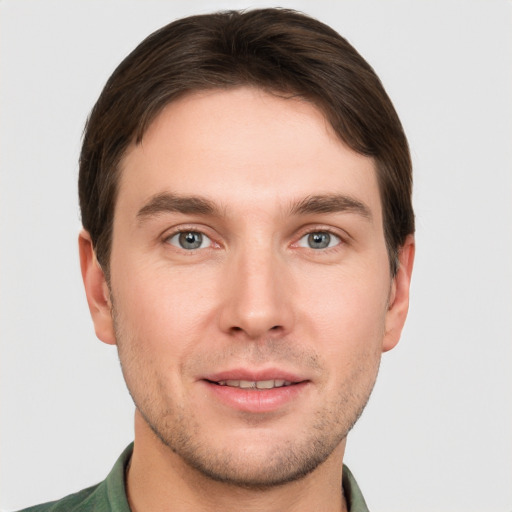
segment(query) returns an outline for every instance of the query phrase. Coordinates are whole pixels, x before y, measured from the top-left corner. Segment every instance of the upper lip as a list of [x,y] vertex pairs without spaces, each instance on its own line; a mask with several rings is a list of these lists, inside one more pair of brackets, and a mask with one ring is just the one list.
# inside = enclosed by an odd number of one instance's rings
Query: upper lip
[[205,380],[213,382],[232,380],[241,380],[255,382],[273,380],[282,380],[294,383],[302,382],[309,379],[297,375],[291,372],[279,369],[273,368],[258,370],[254,370],[239,368],[236,369],[226,370],[206,375],[201,377],[201,380]]

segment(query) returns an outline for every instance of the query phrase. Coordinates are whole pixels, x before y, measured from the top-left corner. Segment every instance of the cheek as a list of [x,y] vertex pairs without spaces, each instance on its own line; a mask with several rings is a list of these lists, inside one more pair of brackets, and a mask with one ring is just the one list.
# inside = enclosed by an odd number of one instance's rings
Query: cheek
[[126,279],[112,279],[112,290],[116,321],[116,335],[120,361],[127,386],[138,404],[152,404],[160,409],[165,406],[159,403],[159,397],[167,396],[169,388],[173,390],[174,400],[179,402],[182,396],[182,388],[180,384],[183,377],[183,365],[196,350],[193,324],[197,315],[193,313],[193,303],[180,287],[178,278],[175,283],[161,276],[157,277],[148,272],[142,274],[140,267],[137,274],[128,274]]
[[[355,355],[379,349],[384,336],[389,286],[389,278],[381,272],[376,272],[371,269],[364,269],[359,272],[340,272],[336,274],[332,272],[322,278],[319,276],[303,286],[297,296],[297,303],[301,305],[300,317],[307,319],[308,325],[313,339],[322,340],[327,356],[340,359],[340,354],[352,353]],[[313,282],[322,283],[321,287],[313,287]]]
[[197,340],[195,334],[211,315],[211,310],[214,293],[204,285],[212,281],[199,273],[192,273],[186,269],[174,269],[168,266],[162,267],[150,267],[134,261],[130,266],[125,264],[123,272],[112,276],[112,286],[116,309],[123,324],[123,329],[146,346],[150,345],[157,351],[172,351],[176,355],[194,345]]

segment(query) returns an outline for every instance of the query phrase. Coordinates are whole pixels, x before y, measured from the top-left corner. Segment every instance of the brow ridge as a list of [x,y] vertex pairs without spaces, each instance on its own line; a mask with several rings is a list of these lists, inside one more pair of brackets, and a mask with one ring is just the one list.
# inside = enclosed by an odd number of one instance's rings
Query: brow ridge
[[[216,204],[208,199],[197,196],[183,196],[164,192],[153,195],[137,213],[137,218],[141,220],[169,212],[173,213],[207,215],[221,215]],[[322,214],[342,212],[356,213],[369,220],[373,219],[369,207],[359,200],[344,194],[321,194],[308,196],[293,203],[290,208],[290,214],[295,215]]]
[[311,195],[291,205],[291,213],[297,215],[318,214],[344,212],[355,213],[369,220],[372,220],[372,214],[370,208],[361,201],[350,196],[342,194],[323,194],[319,195]]
[[187,214],[214,215],[218,213],[218,209],[214,203],[207,199],[196,196],[181,196],[170,193],[164,192],[153,196],[140,209],[137,213],[137,218],[141,220],[149,217],[153,217],[167,212]]

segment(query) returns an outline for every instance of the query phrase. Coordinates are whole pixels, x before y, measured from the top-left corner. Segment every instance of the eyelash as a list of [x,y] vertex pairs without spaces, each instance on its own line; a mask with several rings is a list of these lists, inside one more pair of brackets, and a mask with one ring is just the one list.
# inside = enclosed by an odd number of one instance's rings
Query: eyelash
[[[337,230],[328,227],[322,226],[316,226],[301,232],[292,245],[292,247],[297,247],[307,249],[315,253],[322,253],[340,250],[341,246],[346,245],[347,243],[347,236],[342,234]],[[303,238],[317,233],[327,234],[332,237],[336,237],[338,241],[334,246],[323,248],[301,247],[298,244]]]
[[[207,249],[216,248],[220,246],[220,244],[214,240],[214,238],[208,234],[204,228],[200,228],[196,226],[183,226],[178,228],[164,234],[162,238],[163,243],[173,246],[175,249],[180,250],[186,253],[194,253],[199,250],[203,250]],[[173,238],[180,235],[186,233],[197,233],[209,239],[211,243],[208,247],[193,249],[187,249],[176,246],[170,242]]]

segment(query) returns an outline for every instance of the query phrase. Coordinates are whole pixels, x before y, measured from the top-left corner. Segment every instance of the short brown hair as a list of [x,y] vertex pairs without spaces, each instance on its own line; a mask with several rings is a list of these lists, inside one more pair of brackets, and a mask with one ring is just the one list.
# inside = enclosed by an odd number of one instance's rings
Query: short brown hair
[[411,200],[412,178],[411,162],[407,141],[397,114],[380,81],[371,67],[343,37],[326,25],[301,13],[285,9],[261,9],[248,11],[231,11],[187,17],[173,22],[150,35],[124,59],[108,80],[87,121],[80,158],[79,195],[83,226],[90,234],[98,260],[108,276],[114,213],[120,161],[129,145],[140,143],[148,126],[167,104],[188,92],[210,89],[250,85],[269,91],[299,96],[315,104],[324,114],[339,137],[354,151],[373,158],[375,162],[383,210],[384,231],[392,274],[397,271],[397,254],[407,235],[414,232],[414,216]]

